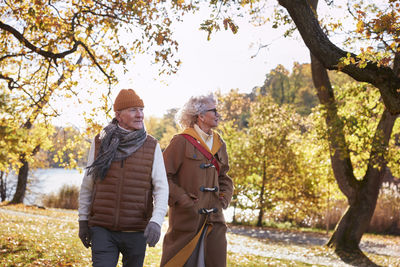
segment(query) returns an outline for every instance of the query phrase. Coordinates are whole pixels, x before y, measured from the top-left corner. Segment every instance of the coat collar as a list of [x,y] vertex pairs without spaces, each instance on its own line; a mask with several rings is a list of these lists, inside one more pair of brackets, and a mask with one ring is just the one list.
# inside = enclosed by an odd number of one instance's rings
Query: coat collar
[[210,150],[203,140],[199,135],[194,128],[190,127],[191,128],[187,128],[181,133],[183,134],[187,134],[191,136],[197,140],[198,141],[199,141],[202,146],[213,155],[215,155],[221,147],[222,145],[222,143],[219,136],[216,132],[213,131],[213,143],[211,151]]

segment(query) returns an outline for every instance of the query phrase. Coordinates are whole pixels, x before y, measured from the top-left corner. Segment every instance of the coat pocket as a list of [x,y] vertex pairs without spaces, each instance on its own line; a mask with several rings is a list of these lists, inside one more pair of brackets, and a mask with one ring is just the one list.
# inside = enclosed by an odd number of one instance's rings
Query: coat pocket
[[172,223],[172,227],[174,231],[189,232],[196,231],[198,225],[199,217],[198,210],[198,206],[199,205],[195,204],[194,205],[188,208],[181,207],[177,206],[170,208],[170,223]]
[[185,157],[192,160],[202,160],[202,159],[204,156],[191,144],[187,144],[185,150]]

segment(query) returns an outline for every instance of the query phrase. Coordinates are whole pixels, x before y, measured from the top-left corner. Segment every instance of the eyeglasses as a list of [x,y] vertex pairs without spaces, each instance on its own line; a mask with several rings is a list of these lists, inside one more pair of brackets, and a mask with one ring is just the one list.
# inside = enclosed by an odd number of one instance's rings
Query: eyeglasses
[[217,114],[218,113],[216,108],[211,109],[207,110],[204,112],[213,111],[216,116]]

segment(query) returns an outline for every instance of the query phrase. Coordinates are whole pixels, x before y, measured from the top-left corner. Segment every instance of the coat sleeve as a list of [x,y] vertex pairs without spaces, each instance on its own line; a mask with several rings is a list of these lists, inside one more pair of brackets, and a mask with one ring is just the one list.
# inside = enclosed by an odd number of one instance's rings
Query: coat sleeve
[[169,206],[174,206],[176,202],[186,195],[186,191],[179,185],[178,178],[178,173],[181,166],[183,162],[185,153],[185,143],[184,138],[178,135],[175,135],[163,153],[164,160],[167,176],[169,187],[169,198],[168,202]]
[[228,176],[227,172],[229,171],[229,163],[227,151],[226,146],[226,145],[223,141],[223,144],[221,148],[218,153],[218,157],[221,163],[218,181],[219,181],[220,194],[220,198],[223,198],[225,203],[223,203],[224,208],[228,207],[232,197],[233,193],[233,183],[232,179]]

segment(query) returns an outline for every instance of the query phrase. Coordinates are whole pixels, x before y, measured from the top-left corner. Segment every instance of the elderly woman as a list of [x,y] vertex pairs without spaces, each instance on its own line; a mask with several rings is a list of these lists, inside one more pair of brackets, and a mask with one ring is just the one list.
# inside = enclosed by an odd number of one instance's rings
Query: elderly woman
[[215,97],[211,94],[206,96],[193,97],[184,105],[178,117],[178,122],[185,128],[183,132],[173,137],[169,145],[163,153],[170,191],[169,198],[169,228],[164,238],[161,266],[209,266],[215,267],[226,266],[226,225],[222,210],[227,208],[232,197],[233,185],[231,178],[227,174],[229,169],[227,152],[225,143],[217,133],[212,130],[218,125],[220,116],[217,111]]

